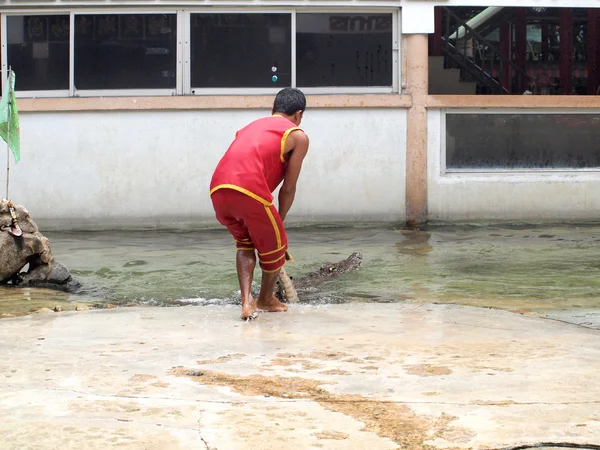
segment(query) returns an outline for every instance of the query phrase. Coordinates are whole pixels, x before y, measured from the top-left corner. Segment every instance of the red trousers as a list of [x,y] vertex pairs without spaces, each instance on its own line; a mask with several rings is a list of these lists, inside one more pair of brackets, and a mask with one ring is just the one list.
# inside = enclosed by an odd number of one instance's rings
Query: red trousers
[[261,269],[266,272],[275,272],[282,268],[286,262],[285,255],[288,243],[286,232],[279,214],[274,205],[267,206],[250,196],[233,189],[221,188],[212,193],[211,197],[217,220],[226,227],[236,241],[237,250],[257,250]]

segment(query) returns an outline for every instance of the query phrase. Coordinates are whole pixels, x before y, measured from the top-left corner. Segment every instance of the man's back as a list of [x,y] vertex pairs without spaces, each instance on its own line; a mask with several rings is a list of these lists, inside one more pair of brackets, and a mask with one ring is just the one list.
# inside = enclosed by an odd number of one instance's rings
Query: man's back
[[284,154],[286,140],[290,132],[298,129],[294,123],[278,114],[256,120],[237,132],[236,137],[215,169],[210,185],[211,193],[221,188],[228,188],[237,190],[251,196],[264,203],[271,203],[273,199],[272,193],[281,182],[284,176],[286,158]]

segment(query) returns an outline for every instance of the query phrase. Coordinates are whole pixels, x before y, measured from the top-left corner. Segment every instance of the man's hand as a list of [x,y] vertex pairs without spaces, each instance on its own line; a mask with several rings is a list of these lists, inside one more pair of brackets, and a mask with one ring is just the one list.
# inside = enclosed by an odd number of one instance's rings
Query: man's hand
[[286,153],[293,150],[288,161],[284,177],[284,181],[279,193],[279,214],[283,222],[293,202],[295,197],[297,181],[299,177],[303,161],[308,151],[309,145],[309,140],[307,135],[301,130],[295,130],[289,134],[285,149]]

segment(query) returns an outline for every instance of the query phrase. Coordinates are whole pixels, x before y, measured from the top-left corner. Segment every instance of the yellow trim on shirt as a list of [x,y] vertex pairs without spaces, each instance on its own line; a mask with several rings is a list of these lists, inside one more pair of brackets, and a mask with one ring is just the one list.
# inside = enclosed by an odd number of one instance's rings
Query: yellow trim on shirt
[[285,131],[282,137],[281,142],[280,155],[280,159],[282,163],[285,163],[285,157],[284,159],[286,141],[288,137],[291,132],[296,130],[300,130],[300,128],[298,127],[294,127]]

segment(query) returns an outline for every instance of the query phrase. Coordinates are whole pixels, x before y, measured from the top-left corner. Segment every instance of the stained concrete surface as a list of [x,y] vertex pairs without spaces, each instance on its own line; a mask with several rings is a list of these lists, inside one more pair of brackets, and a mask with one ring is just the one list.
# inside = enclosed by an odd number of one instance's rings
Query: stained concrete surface
[[561,322],[496,310],[449,305],[380,304],[348,304],[321,306],[295,306],[286,314],[261,314],[256,322],[240,322],[238,306],[163,308],[140,308],[39,314],[2,320],[0,327],[0,433],[2,449],[49,448],[220,449],[493,449],[544,442],[600,444],[600,383],[596,382],[600,366],[600,331]]

